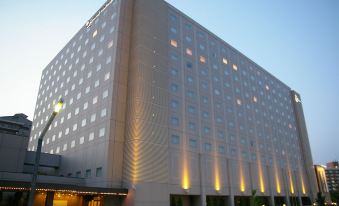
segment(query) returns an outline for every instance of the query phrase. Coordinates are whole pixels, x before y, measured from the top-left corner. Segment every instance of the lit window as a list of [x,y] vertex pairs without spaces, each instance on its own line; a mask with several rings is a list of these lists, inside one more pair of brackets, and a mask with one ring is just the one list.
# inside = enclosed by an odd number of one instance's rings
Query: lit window
[[108,57],[106,60],[106,64],[109,64],[111,61],[111,57]]
[[79,108],[78,106],[75,110],[75,114],[76,116],[79,112]]
[[73,131],[77,130],[77,124],[74,124],[73,127]]
[[200,55],[199,59],[201,63],[206,63],[206,61],[205,57],[201,56]]
[[104,79],[105,81],[109,79],[110,77],[110,72],[108,72],[107,74],[106,72]]
[[85,111],[88,107],[88,102],[85,102],[83,108]]
[[101,128],[99,131],[99,137],[103,137],[105,134],[105,128]]
[[94,86],[97,87],[99,86],[99,80],[96,80]]
[[93,98],[93,104],[96,104],[98,99],[97,95],[96,97]]
[[257,97],[255,96],[253,96],[253,102],[257,102]]
[[90,92],[90,86],[88,86],[87,88],[86,86],[85,92],[86,94]]
[[237,65],[233,64],[232,69],[233,67],[233,70],[237,71],[238,70]]
[[192,56],[192,50],[188,48],[186,48],[186,54]]
[[243,104],[242,103],[240,99],[237,99],[237,104],[239,105]]
[[75,141],[74,139],[71,143],[71,148],[74,148],[75,146]]
[[67,144],[64,144],[63,147],[63,151],[66,151],[67,149]]
[[269,90],[269,86],[267,85],[265,86],[266,90]]
[[109,42],[107,47],[110,48],[113,46],[113,40]]
[[177,29],[173,27],[171,27],[170,30],[172,33],[177,33]]
[[84,127],[86,124],[86,119],[83,119],[82,122],[81,126]]
[[171,138],[171,143],[176,145],[180,143],[180,139],[178,135],[172,135]]
[[90,120],[92,122],[94,122],[96,118],[96,114],[92,114]]
[[92,141],[94,138],[94,133],[93,132],[89,134],[89,141]]
[[96,68],[96,72],[97,71],[101,70],[102,67],[101,64],[98,64]]
[[108,96],[108,90],[105,90],[103,93],[103,98],[109,97]]
[[177,41],[173,40],[170,41],[171,46],[176,47],[178,46]]
[[101,117],[105,117],[107,113],[107,109],[102,109],[101,112]]
[[82,137],[84,136],[80,137],[79,143],[82,144],[84,143],[84,137]]
[[226,58],[223,58],[222,60],[224,64],[228,64],[228,62]]
[[93,38],[97,35],[98,31],[96,30],[94,31],[92,37],[93,35]]

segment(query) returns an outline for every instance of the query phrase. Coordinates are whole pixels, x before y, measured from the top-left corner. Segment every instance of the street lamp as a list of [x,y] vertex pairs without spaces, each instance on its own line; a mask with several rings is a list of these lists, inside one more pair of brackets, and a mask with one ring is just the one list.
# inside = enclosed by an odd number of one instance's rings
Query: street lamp
[[56,116],[60,111],[63,105],[63,99],[60,99],[54,107],[53,113],[52,114],[48,120],[45,126],[38,139],[38,143],[35,157],[34,168],[32,176],[31,189],[29,195],[28,206],[33,206],[35,193],[36,191],[36,186],[37,176],[39,164],[41,153],[42,143],[43,139],[49,128],[51,124]]

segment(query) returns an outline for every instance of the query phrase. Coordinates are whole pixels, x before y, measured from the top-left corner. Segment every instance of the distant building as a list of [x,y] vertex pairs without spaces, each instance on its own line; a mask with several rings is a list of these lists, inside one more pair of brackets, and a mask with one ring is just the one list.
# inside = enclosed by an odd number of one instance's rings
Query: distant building
[[[27,151],[31,121],[27,119],[27,116],[23,114],[17,114],[13,116],[0,117],[0,206],[23,206],[27,204],[28,196],[35,157],[35,152],[31,151]],[[39,189],[35,197],[35,206],[45,206],[60,205],[64,202],[65,197],[68,198],[69,205],[81,205],[86,203],[94,205],[94,203],[104,200],[107,202],[114,202],[114,197],[119,197],[126,194],[127,190],[122,189],[102,188],[98,188],[87,186],[84,178],[73,178],[56,176],[60,167],[61,161],[61,155],[42,153],[40,161],[39,174],[37,185]]]
[[327,166],[325,170],[327,182],[328,187],[329,191],[338,191],[339,189],[339,166],[338,161],[333,161],[335,162],[330,162],[326,164]]
[[32,121],[28,120],[26,115],[25,114],[19,113],[20,114],[16,114],[13,116],[6,116],[0,117],[0,133],[11,134],[21,136],[27,136],[27,138],[30,134],[31,127],[32,125]]

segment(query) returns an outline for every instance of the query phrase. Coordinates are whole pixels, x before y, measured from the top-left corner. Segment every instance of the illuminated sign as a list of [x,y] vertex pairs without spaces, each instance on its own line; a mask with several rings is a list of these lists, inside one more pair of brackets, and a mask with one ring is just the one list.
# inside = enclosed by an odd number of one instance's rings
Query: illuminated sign
[[87,21],[85,25],[86,25],[87,28],[89,28],[93,23],[100,15],[114,0],[108,0],[93,16]]

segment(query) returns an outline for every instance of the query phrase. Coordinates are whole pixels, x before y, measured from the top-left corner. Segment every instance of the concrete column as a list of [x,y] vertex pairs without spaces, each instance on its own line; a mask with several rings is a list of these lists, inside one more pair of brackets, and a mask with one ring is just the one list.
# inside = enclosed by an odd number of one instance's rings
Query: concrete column
[[235,206],[234,195],[232,194],[231,193],[228,199],[228,205],[231,206]]
[[45,202],[45,206],[53,206],[54,194],[54,192],[50,191],[48,192],[47,193]]
[[205,184],[205,173],[204,169],[203,158],[202,153],[199,153],[199,160],[200,176],[200,206],[206,206],[206,194],[204,186]]
[[291,206],[289,196],[290,195],[286,194],[285,199],[286,204],[287,206]]
[[302,201],[302,199],[300,195],[298,197],[299,205],[302,206],[303,206]]
[[269,202],[270,206],[275,206],[274,196],[272,194],[269,199]]

